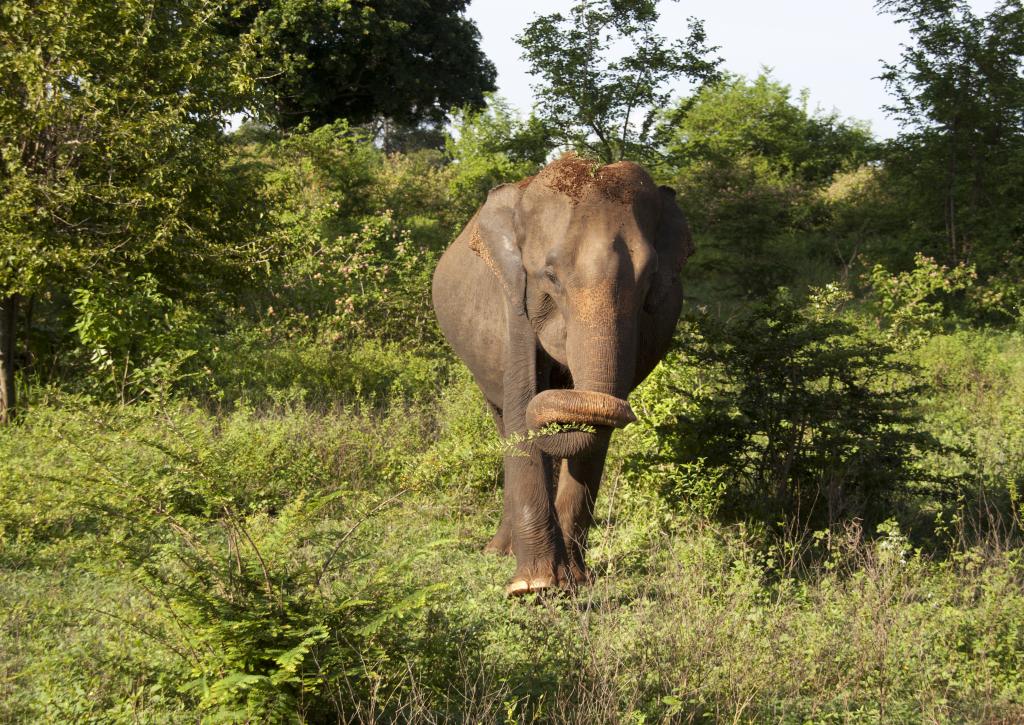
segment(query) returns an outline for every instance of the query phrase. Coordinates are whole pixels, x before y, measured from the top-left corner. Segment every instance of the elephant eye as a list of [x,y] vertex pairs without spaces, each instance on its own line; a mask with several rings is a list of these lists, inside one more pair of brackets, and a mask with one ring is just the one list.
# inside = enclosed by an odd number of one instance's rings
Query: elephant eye
[[544,268],[543,272],[544,276],[555,285],[559,285],[559,281],[555,272],[553,268],[549,266]]

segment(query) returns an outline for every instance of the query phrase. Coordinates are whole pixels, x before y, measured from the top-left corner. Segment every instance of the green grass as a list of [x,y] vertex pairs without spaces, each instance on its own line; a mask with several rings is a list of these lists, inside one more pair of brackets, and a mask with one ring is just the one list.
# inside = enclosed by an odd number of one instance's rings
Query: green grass
[[[1007,538],[974,536],[963,521],[946,521],[929,550],[917,549],[894,522],[870,537],[855,525],[773,539],[755,527],[728,525],[681,510],[636,481],[636,446],[621,444],[613,451],[599,503],[590,557],[598,582],[576,596],[506,600],[502,589],[514,562],[481,553],[500,515],[499,462],[488,416],[468,379],[457,375],[438,393],[411,397],[391,407],[312,408],[296,403],[213,412],[182,402],[109,406],[59,393],[35,404],[19,424],[0,434],[0,721],[187,722],[199,720],[345,722],[914,722],[1017,721],[1024,717],[1024,556]],[[1013,369],[1017,338],[1000,338],[961,379],[938,363],[952,358],[942,345],[979,346],[954,336],[922,351],[929,372],[949,382],[932,404],[933,423],[941,427],[969,395],[1011,397],[1020,389]],[[1015,424],[977,406],[964,426],[987,457],[979,425],[1012,439]],[[990,477],[1012,473],[991,463]]]

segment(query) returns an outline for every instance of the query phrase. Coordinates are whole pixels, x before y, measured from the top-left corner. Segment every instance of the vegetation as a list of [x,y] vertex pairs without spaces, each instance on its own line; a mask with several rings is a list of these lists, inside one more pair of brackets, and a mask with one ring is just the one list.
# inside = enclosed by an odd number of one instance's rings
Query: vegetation
[[381,117],[408,124],[442,124],[449,109],[462,104],[484,105],[484,93],[495,90],[496,69],[479,48],[479,34],[474,24],[463,15],[469,0],[337,0],[317,3],[311,0],[249,0],[226,4],[220,14],[219,33],[242,40],[247,65],[272,118],[279,127],[292,128],[308,119],[315,127],[343,119],[359,124]]
[[[76,2],[6,2],[0,12],[0,84],[4,91],[0,100],[0,297],[5,314],[0,316],[0,337],[16,345],[20,306],[41,297],[52,297],[125,275],[158,274],[165,288],[184,298],[214,277],[220,287],[230,284],[231,272],[250,263],[238,199],[246,194],[225,172],[222,114],[240,109],[245,98],[236,92],[239,68],[231,61],[230,47],[207,28],[209,14],[218,7],[210,0],[179,3],[144,0],[114,4],[83,0]],[[11,390],[14,350],[4,358],[5,388]],[[2,414],[15,407],[12,394]]]
[[878,7],[908,27],[915,44],[905,49],[898,63],[888,65],[883,76],[896,97],[893,109],[907,130],[893,148],[890,166],[914,188],[913,199],[922,205],[916,216],[922,233],[917,243],[922,251],[937,254],[950,263],[968,261],[982,263],[987,272],[1008,264],[1018,273],[1020,227],[1007,227],[1006,219],[1023,217],[1019,195],[1010,190],[1020,184],[1021,157],[1024,147],[1024,78],[1020,73],[1020,59],[1024,51],[1024,8],[1018,0],[1001,1],[988,15],[979,18],[966,2],[919,0],[879,0]]
[[[296,60],[317,35],[355,12],[366,44],[333,46],[332,62],[352,64],[405,36],[385,3],[79,2],[0,5],[0,463],[0,722],[719,722],[1014,722],[1024,718],[1024,567],[1021,508],[1024,491],[1024,332],[1016,186],[1021,170],[1017,2],[978,19],[959,3],[884,2],[878,8],[912,24],[912,45],[890,72],[909,123],[901,137],[882,143],[855,121],[815,113],[772,77],[718,76],[699,25],[672,58],[647,56],[657,3],[581,1],[571,13],[636,43],[627,63],[596,72],[585,55],[556,58],[584,95],[566,94],[538,67],[547,101],[561,103],[570,134],[553,134],[554,105],[525,120],[501,100],[436,95],[431,109],[398,92],[364,117],[337,100],[303,95],[305,124],[282,119],[256,69],[288,61],[287,88],[323,80]],[[567,146],[605,158],[640,154],[662,182],[675,186],[695,230],[698,251],[683,272],[688,298],[673,351],[630,398],[639,420],[614,436],[591,544],[597,583],[574,596],[506,600],[510,562],[481,554],[499,519],[502,445],[472,380],[443,344],[429,306],[433,262],[495,184],[532,175],[556,148]],[[625,77],[647,79],[632,108],[606,104],[599,121],[624,132],[605,145],[586,119]],[[462,30],[446,40],[455,56],[482,58],[460,2],[443,5]],[[662,80],[692,72],[699,57],[706,73],[688,97],[661,104]],[[938,112],[984,82],[994,84],[958,126]],[[548,15],[523,33],[551,44],[571,29]],[[442,144],[419,133],[441,110],[452,113]],[[402,151],[385,148],[373,115],[402,132]],[[259,118],[228,133],[224,115],[243,108]],[[442,20],[417,29],[432,44],[444,34]],[[938,48],[958,48],[959,65],[945,65]],[[254,37],[266,32],[268,55],[254,57]],[[438,8],[404,2],[395,13]],[[947,235],[951,199],[957,242]]]
[[[646,160],[652,150],[650,141],[657,111],[671,99],[667,84],[682,77],[699,83],[714,79],[721,59],[711,57],[717,48],[708,46],[702,21],[690,19],[687,39],[670,42],[654,31],[659,15],[656,0],[585,0],[573,6],[568,17],[558,13],[536,17],[517,39],[524,49],[524,56],[539,82],[535,87],[540,117],[561,147],[583,149],[607,164],[623,158]],[[631,52],[611,61],[621,44],[628,44]]]
[[[796,271],[794,264],[799,257],[829,256],[840,230],[829,217],[831,210],[823,197],[830,185],[859,170],[872,171],[866,165],[878,154],[870,136],[863,126],[828,115],[808,113],[805,98],[793,101],[790,89],[764,73],[757,78],[726,77],[679,101],[663,118],[656,132],[667,155],[660,171],[680,193],[694,228],[701,230],[703,254],[691,261],[701,277],[715,279],[725,293],[759,299],[771,295],[778,286],[791,282]],[[820,231],[826,237],[805,250],[792,247],[792,241],[814,239]],[[849,216],[861,223],[867,206],[859,200]],[[827,259],[830,269],[836,261]]]

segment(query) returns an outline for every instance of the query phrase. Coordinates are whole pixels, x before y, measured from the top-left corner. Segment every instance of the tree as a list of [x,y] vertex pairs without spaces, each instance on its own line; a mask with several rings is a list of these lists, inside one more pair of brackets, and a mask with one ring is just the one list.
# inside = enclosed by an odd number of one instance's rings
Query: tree
[[484,106],[484,93],[495,89],[496,69],[479,48],[480,36],[475,24],[464,16],[467,0],[259,0],[239,14],[223,16],[222,30],[226,35],[241,36],[254,70],[258,68],[259,85],[268,97],[269,112],[278,126],[291,129],[307,118],[313,128],[341,119],[360,125],[381,116],[404,125],[441,124],[450,108],[466,104]]
[[[656,0],[581,0],[566,15],[555,13],[535,18],[517,39],[534,74],[541,80],[533,88],[538,97],[538,113],[561,145],[594,154],[607,163],[629,156],[642,159],[650,155],[649,142],[658,110],[668,105],[672,82],[685,78],[693,82],[706,82],[716,77],[721,59],[712,57],[717,48],[707,45],[703,22],[693,18],[688,21],[688,38],[671,42],[654,31],[659,17]],[[631,51],[612,61],[614,49],[627,44]]]
[[794,262],[806,254],[795,254],[785,241],[804,237],[822,221],[824,210],[820,193],[836,173],[854,170],[874,156],[873,142],[865,126],[841,120],[836,114],[808,113],[806,99],[792,100],[789,88],[764,73],[752,81],[734,75],[706,85],[662,116],[655,135],[665,152],[664,176],[679,190],[694,228],[702,231],[701,253],[691,264],[691,271],[713,272],[739,295],[762,298],[790,280]]
[[720,165],[732,163],[742,158],[760,158],[776,173],[806,184],[828,183],[836,172],[853,170],[870,159],[873,150],[870,133],[864,124],[842,120],[837,113],[810,113],[807,108],[807,96],[805,91],[794,101],[789,86],[776,81],[766,70],[752,81],[738,75],[727,75],[718,82],[707,84],[692,96],[682,99],[662,119],[657,133],[672,166],[684,167],[705,162]]
[[219,203],[223,117],[246,105],[245,84],[234,63],[234,44],[212,31],[209,20],[223,9],[219,0],[9,0],[0,6],[0,217],[0,390],[0,417],[9,418],[15,408],[13,368],[19,300],[55,290],[98,285],[115,270],[156,271],[165,285],[188,285],[190,276],[209,275],[247,256],[246,246],[226,237],[232,226]]
[[[1020,0],[1004,0],[986,16],[975,16],[966,0],[879,0],[875,6],[908,27],[913,42],[904,48],[899,63],[887,64],[882,77],[895,97],[895,104],[887,109],[901,121],[904,131],[891,148],[889,163],[897,173],[914,179],[926,234],[934,230],[945,239],[944,250],[931,248],[952,263],[975,259],[991,270],[1009,263],[1008,254],[1024,234],[1020,221],[1024,210],[1019,193],[1024,177],[1024,12]],[[931,219],[942,220],[938,229]]]

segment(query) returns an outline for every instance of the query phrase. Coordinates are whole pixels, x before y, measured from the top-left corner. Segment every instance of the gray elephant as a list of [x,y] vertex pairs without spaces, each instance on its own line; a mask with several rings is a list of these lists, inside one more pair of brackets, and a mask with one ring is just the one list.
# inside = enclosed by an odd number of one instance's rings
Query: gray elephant
[[[433,279],[433,302],[442,332],[473,375],[490,408],[501,436],[527,440],[505,457],[504,516],[486,551],[515,555],[517,568],[506,590],[510,596],[555,587],[571,587],[591,580],[585,562],[586,542],[612,430],[636,420],[626,398],[667,352],[681,308],[682,296],[679,273],[694,244],[672,189],[657,186],[642,166],[624,161],[601,167],[569,154],[549,164],[537,176],[496,188],[440,260]],[[557,432],[530,437],[538,429]]]

